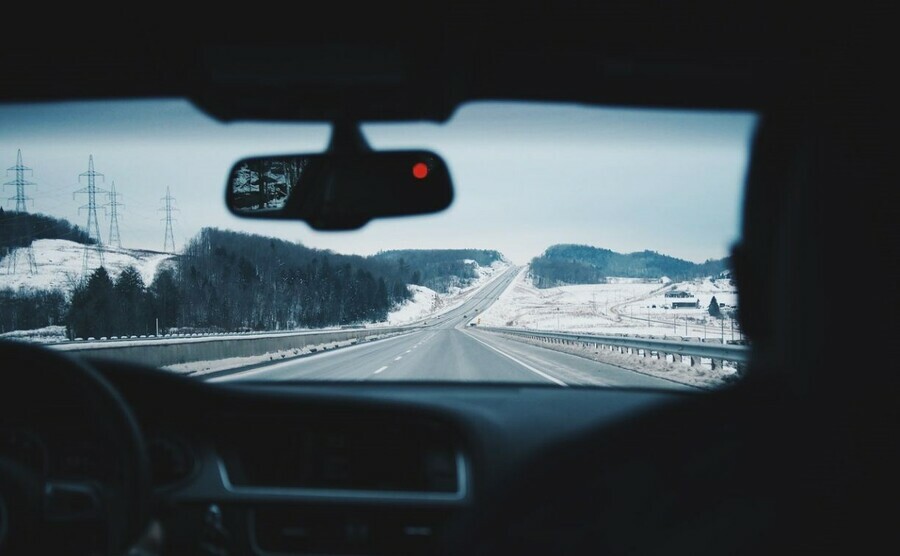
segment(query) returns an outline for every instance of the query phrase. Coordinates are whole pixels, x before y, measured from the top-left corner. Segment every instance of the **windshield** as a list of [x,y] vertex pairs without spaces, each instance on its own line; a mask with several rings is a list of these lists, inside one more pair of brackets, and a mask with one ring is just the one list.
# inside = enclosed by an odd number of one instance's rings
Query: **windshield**
[[[370,124],[361,128],[374,149],[428,149],[445,158],[456,192],[451,208],[434,215],[376,220],[353,232],[316,232],[303,223],[240,219],[226,210],[224,189],[232,164],[248,156],[323,152],[330,138],[330,126],[319,124],[218,123],[183,100],[141,100],[0,106],[0,162],[6,163],[6,202],[0,215],[0,338],[43,343],[76,354],[140,363],[205,380],[420,381],[487,382],[686,389],[715,388],[740,378],[748,350],[736,318],[737,298],[727,256],[737,236],[744,180],[756,117],[753,113],[621,109],[532,103],[484,102],[462,106],[448,123]],[[243,183],[249,189],[290,182],[292,169],[284,165],[261,176],[248,168]]]

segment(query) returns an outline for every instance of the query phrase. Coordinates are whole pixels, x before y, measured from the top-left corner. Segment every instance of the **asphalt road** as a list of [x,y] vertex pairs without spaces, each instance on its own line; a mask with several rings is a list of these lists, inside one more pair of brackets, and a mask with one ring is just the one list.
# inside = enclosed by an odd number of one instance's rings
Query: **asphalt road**
[[581,385],[678,389],[688,388],[678,384],[576,356],[510,340],[468,325],[506,289],[520,269],[512,268],[485,286],[459,307],[429,321],[423,327],[404,335],[256,368],[210,379],[214,381],[255,380],[365,380],[493,382],[555,384],[560,386]]

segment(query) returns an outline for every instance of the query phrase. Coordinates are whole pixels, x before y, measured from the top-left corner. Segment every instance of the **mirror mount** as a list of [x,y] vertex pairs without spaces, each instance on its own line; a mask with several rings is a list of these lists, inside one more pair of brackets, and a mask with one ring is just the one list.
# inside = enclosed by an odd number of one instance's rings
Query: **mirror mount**
[[371,153],[372,150],[362,133],[359,122],[353,121],[341,120],[332,122],[332,135],[326,153],[338,156],[351,156]]

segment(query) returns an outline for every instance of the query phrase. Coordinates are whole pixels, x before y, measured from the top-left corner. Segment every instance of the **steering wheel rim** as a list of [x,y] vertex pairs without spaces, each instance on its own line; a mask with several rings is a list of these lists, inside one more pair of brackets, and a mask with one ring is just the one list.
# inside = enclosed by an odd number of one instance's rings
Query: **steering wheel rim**
[[[119,393],[103,376],[84,361],[50,349],[16,342],[0,341],[0,356],[5,368],[20,376],[14,376],[13,385],[3,389],[19,403],[28,403],[29,395],[36,397],[42,392],[28,390],[45,386],[48,390],[67,386],[85,396],[79,402],[86,400],[94,402],[86,410],[91,416],[102,415],[104,428],[114,429],[117,455],[115,460],[123,466],[115,481],[104,481],[103,486],[107,488],[111,484],[120,488],[108,490],[119,494],[115,501],[124,514],[106,516],[101,523],[107,532],[108,550],[112,555],[122,553],[136,541],[149,520],[152,491],[150,468],[146,446],[135,416]],[[21,487],[26,490],[33,489],[31,474],[16,467],[15,462],[8,461],[0,470],[0,486],[5,490]],[[0,552],[9,553],[17,546],[24,546],[26,551],[34,551],[34,542],[41,541],[39,537],[32,539],[17,538],[17,532],[12,528],[15,509],[7,502],[5,510],[7,526],[5,537],[0,542],[9,543],[9,547],[0,546]],[[44,477],[40,479],[41,496],[49,497],[72,484],[51,481]],[[47,514],[23,516],[23,521],[37,520],[42,526],[47,523]],[[48,507],[46,498],[40,508],[42,512]],[[0,420],[5,417],[0,406]],[[114,503],[106,500],[108,506]],[[31,514],[35,508],[27,510]]]

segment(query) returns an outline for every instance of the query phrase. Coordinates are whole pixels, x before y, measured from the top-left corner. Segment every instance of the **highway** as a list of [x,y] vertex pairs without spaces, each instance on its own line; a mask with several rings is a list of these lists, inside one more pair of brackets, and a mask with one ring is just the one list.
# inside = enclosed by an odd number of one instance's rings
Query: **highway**
[[264,380],[446,381],[555,384],[561,387],[579,385],[676,389],[690,388],[679,384],[588,359],[504,338],[468,325],[469,321],[475,319],[510,285],[520,268],[513,267],[484,286],[458,307],[436,317],[411,333],[390,338],[214,377],[209,381]]

